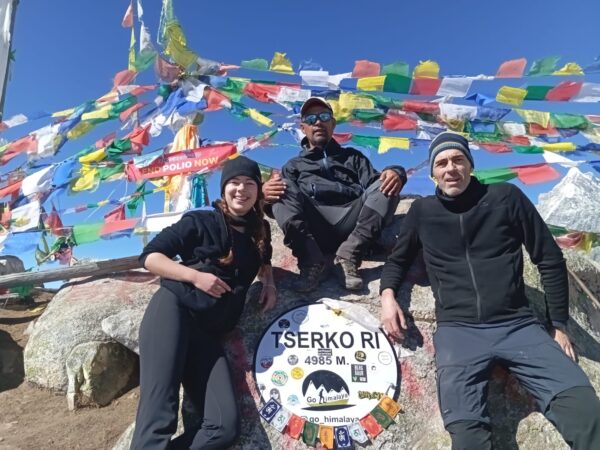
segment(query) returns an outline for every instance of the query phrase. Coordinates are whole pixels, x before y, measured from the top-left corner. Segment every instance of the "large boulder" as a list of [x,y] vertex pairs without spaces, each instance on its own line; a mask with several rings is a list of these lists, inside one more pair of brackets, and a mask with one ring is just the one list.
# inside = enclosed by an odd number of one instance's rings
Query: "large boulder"
[[8,255],[2,255],[0,258],[0,276],[7,275],[15,273],[20,273],[25,271],[24,265],[22,260],[16,256]]
[[[278,432],[260,419],[257,410],[261,403],[259,391],[252,373],[253,353],[263,332],[274,318],[291,308],[326,297],[358,303],[367,309],[375,318],[379,316],[379,281],[384,255],[377,255],[363,263],[361,271],[367,283],[362,292],[351,293],[340,287],[333,274],[312,294],[299,294],[291,290],[291,283],[297,272],[295,260],[288,249],[283,246],[281,233],[276,225],[272,223],[274,250],[273,264],[279,292],[279,301],[274,311],[261,316],[255,301],[258,294],[258,285],[250,289],[247,307],[239,325],[227,338],[226,347],[239,400],[242,419],[242,434],[234,449],[275,448],[306,449],[304,444]],[[399,301],[410,314],[410,325],[407,338],[399,352],[401,356],[399,366],[401,376],[399,401],[406,411],[396,418],[396,422],[375,439],[369,449],[450,449],[450,439],[443,427],[437,401],[432,335],[435,330],[434,300],[426,279],[422,260],[415,263],[399,294]],[[500,367],[494,370],[489,391],[489,403],[494,431],[494,444],[496,449],[564,449],[568,448],[552,425],[535,408],[532,398],[506,370]],[[580,355],[580,364],[591,380],[596,389],[600,389],[599,310],[572,278],[570,284],[571,304],[570,311],[573,319],[569,325],[569,332]],[[597,289],[600,272],[596,266],[577,253],[566,252],[570,270],[590,285],[590,289]],[[545,313],[543,295],[537,271],[527,259],[525,273],[528,295],[532,302],[535,313],[543,320]],[[387,243],[394,233],[411,202],[406,200],[400,203],[393,227],[387,231]],[[132,432],[132,427],[120,439],[118,449],[127,448]],[[130,343],[131,336],[121,339],[131,348],[136,348],[137,342]],[[115,315],[112,319],[111,329],[119,329]],[[122,314],[122,321],[131,320],[132,314]]]
[[[130,271],[107,278],[82,279],[66,284],[55,296],[36,323],[24,351],[25,380],[39,386],[60,391],[67,391],[71,373],[70,393],[72,406],[79,404],[107,404],[119,392],[137,381],[136,372],[137,358],[134,353],[117,343],[101,329],[102,320],[127,309],[144,309],[157,286],[157,278],[145,271]],[[115,385],[102,387],[98,384]],[[118,377],[115,372],[122,372]]]

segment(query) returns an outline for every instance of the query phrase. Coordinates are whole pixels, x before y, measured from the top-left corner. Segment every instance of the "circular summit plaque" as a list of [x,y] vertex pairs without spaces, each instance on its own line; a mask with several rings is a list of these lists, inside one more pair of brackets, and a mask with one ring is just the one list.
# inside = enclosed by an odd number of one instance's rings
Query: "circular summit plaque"
[[257,384],[264,402],[273,398],[289,411],[313,423],[328,425],[348,425],[359,420],[371,412],[384,394],[396,399],[398,380],[398,364],[394,350],[385,335],[380,331],[374,332],[353,321],[339,315],[325,305],[318,303],[294,308],[275,319],[262,336],[255,354],[254,368]]

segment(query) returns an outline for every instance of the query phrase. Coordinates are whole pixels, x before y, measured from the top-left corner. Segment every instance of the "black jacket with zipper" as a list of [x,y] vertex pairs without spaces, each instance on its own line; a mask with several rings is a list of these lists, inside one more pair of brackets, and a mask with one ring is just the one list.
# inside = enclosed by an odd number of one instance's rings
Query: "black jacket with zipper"
[[[252,249],[251,258],[245,261],[240,261],[234,256],[234,262],[229,265],[223,265],[218,262],[219,258],[227,256],[233,245],[234,251],[236,244],[233,240],[233,232],[229,230],[222,212],[218,207],[214,210],[201,210],[185,213],[179,221],[172,225],[163,229],[143,250],[139,258],[143,266],[148,255],[157,252],[172,258],[179,256],[182,264],[200,271],[214,274],[230,286],[232,291],[216,298],[196,288],[192,284],[161,277],[161,286],[173,292],[178,298],[179,303],[191,310],[202,324],[213,331],[227,331],[233,328],[239,319],[245,302],[246,293],[261,264],[270,264],[272,249],[269,240],[264,257],[261,261],[257,249]],[[264,221],[268,229],[268,222]]]
[[446,197],[437,190],[436,195],[417,200],[413,203],[402,224],[397,243],[383,270],[380,289],[392,288],[396,293],[413,259],[421,247],[436,305],[437,322],[454,321],[473,323],[489,323],[532,315],[525,293],[522,246],[526,248],[533,263],[537,265],[544,287],[549,318],[553,321],[564,322],[568,319],[568,284],[566,266],[562,253],[534,206],[518,188],[508,183],[482,185],[473,176],[467,190],[455,198]]
[[[305,137],[301,143],[303,148],[298,156],[289,160],[282,168],[282,177],[287,180],[296,184],[303,193],[319,204],[330,205],[344,205],[360,197],[367,188],[380,177],[380,173],[372,165],[367,157],[354,148],[340,146],[334,138],[323,148],[308,149],[308,141]],[[398,173],[404,185],[406,182],[406,176],[404,168],[398,165],[386,167]]]

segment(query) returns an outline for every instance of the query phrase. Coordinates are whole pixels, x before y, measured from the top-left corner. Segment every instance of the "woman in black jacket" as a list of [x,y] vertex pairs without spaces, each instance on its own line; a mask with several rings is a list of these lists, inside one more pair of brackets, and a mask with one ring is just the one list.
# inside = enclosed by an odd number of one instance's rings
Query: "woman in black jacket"
[[[248,288],[257,275],[263,286],[259,301],[264,312],[271,309],[277,300],[270,261],[271,256],[270,231],[263,215],[260,171],[256,162],[240,156],[224,163],[221,181],[221,199],[215,202],[215,211],[195,211],[184,214],[180,221],[162,231],[145,248],[139,259],[146,269],[161,276],[161,286],[148,305],[140,329],[140,399],[131,449],[161,449],[172,448],[221,449],[233,444],[239,433],[239,419],[231,377],[221,342],[222,335],[235,327],[242,312]],[[176,430],[180,384],[202,418],[200,430],[188,431],[171,442],[171,436]],[[177,254],[181,257],[181,264],[172,260]]]

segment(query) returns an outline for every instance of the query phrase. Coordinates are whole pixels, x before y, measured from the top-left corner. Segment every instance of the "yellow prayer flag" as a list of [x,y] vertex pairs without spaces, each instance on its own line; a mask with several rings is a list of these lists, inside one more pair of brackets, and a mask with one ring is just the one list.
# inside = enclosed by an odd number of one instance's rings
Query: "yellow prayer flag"
[[503,86],[497,91],[496,101],[500,103],[511,104],[509,105],[519,106],[522,104],[527,94],[527,90],[508,86]]
[[291,61],[286,58],[286,53],[275,52],[271,62],[269,70],[279,72],[290,74],[294,74],[294,72]]
[[75,192],[94,189],[98,184],[98,177],[97,179],[98,171],[96,168],[91,168],[88,166],[83,166],[81,172],[81,177],[76,180],[71,186],[71,190]]
[[553,75],[585,75],[581,66],[574,62],[570,62],[566,64],[562,67],[562,68],[554,72],[553,71]]
[[334,449],[334,428],[331,426],[319,425],[319,439],[322,445],[327,449]]
[[251,118],[256,122],[261,125],[262,125],[266,126],[270,128],[274,126],[274,122],[272,120],[255,109],[251,108],[247,109],[247,110],[250,117]]
[[410,148],[410,141],[408,138],[400,137],[380,137],[379,142],[378,150],[378,154],[383,154],[388,152],[391,148],[395,148],[402,149],[406,150]]
[[545,151],[562,152],[571,151],[575,151],[577,147],[574,143],[570,142],[558,142],[556,143],[550,143],[542,145],[542,147]]
[[105,148],[101,148],[86,155],[82,156],[78,159],[81,164],[88,164],[96,162],[99,162],[105,159],[107,155],[106,150]]
[[578,246],[579,249],[584,251],[588,253],[591,251],[594,243],[594,239],[592,234],[587,232],[584,232],[583,238]]
[[186,68],[195,62],[199,57],[191,50],[187,47],[186,39],[182,29],[178,22],[172,22],[165,28],[166,42],[165,53],[173,58],[176,63],[185,68]]
[[545,128],[547,128],[550,121],[550,113],[541,111],[534,110],[514,109],[515,112],[522,118],[524,122],[531,123],[536,123],[540,125]]
[[388,396],[384,395],[379,402],[379,406],[393,419],[402,409],[401,405]]
[[77,124],[77,125],[67,132],[67,139],[72,140],[78,138],[86,134],[94,128],[94,124],[90,122],[82,121]]
[[134,27],[132,25],[131,30],[130,45],[128,59],[128,70],[135,71],[136,71],[135,64],[135,43],[136,43]]
[[413,72],[413,78],[432,78],[436,79],[439,78],[439,66],[437,62],[429,60],[421,61],[415,68]]
[[[367,97],[354,94],[350,93],[342,93],[339,97],[338,103],[339,105],[339,109],[338,113],[340,118],[348,118],[351,114],[353,110],[358,109],[371,109],[375,108],[375,104],[373,100]],[[334,109],[334,115],[337,119],[336,111]]]
[[107,119],[110,117],[110,113],[112,105],[109,104],[90,112],[85,113],[81,116],[81,120],[86,121],[86,120],[103,119]]
[[69,116],[73,113],[75,112],[75,108],[71,108],[69,109],[68,109],[52,113],[51,117],[64,117]]
[[357,89],[367,91],[382,91],[383,89],[386,76],[376,76],[374,77],[366,77],[358,79],[357,84]]

